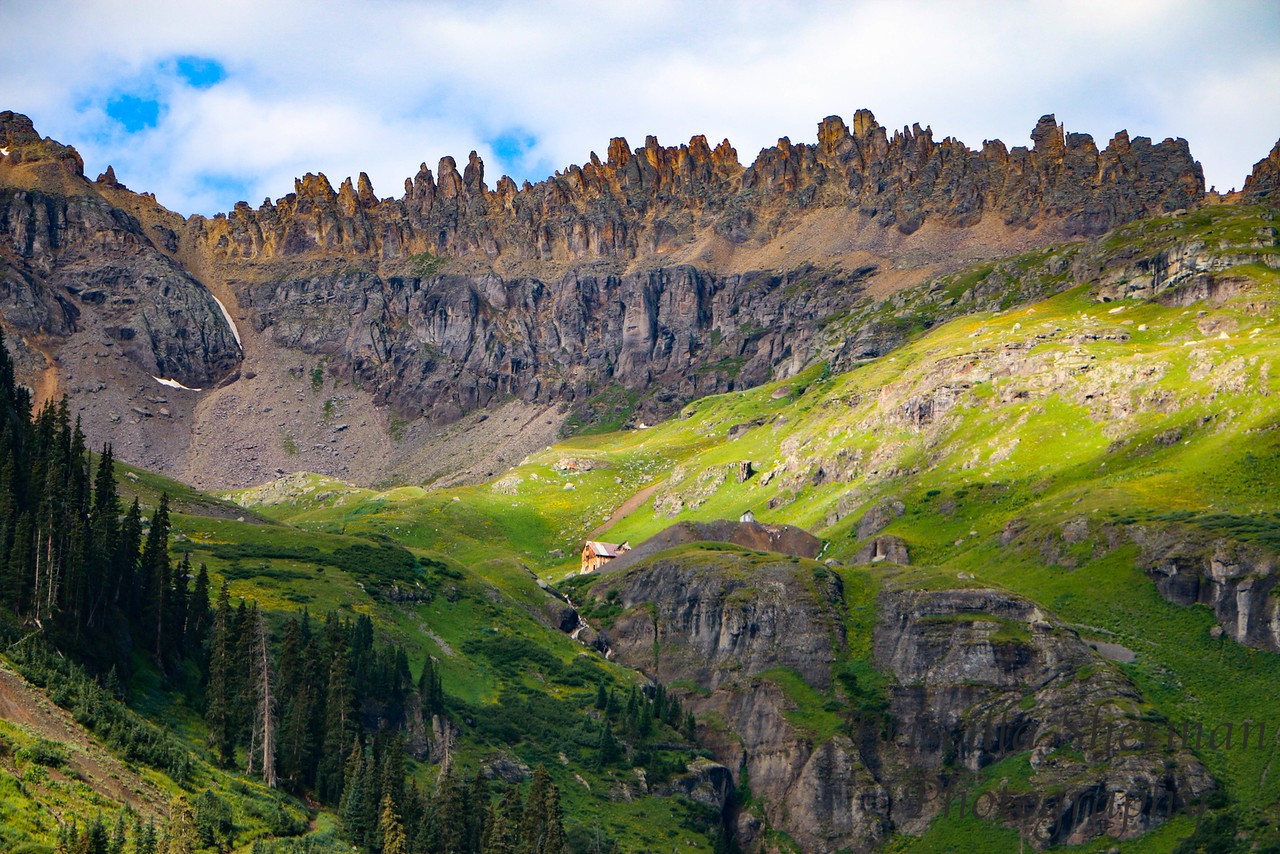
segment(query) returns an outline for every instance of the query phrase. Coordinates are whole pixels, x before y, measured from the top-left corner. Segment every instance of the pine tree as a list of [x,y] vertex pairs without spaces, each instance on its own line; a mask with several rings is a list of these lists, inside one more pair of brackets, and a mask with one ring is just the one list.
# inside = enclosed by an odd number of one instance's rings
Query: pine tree
[[325,705],[324,732],[321,755],[317,769],[317,788],[320,798],[333,802],[344,794],[344,781],[343,764],[353,740],[354,723],[353,700],[345,650],[340,647],[332,658],[329,669]]
[[419,678],[418,689],[423,716],[428,720],[434,715],[443,714],[444,710],[444,696],[440,676],[439,668],[433,658],[428,656],[424,663],[422,672]]
[[407,854],[407,842],[401,819],[396,810],[391,795],[383,795],[379,823],[382,854]]
[[113,600],[120,606],[131,623],[136,622],[141,616],[142,597],[138,582],[140,554],[142,542],[142,516],[138,499],[135,498],[126,512],[120,527],[119,548],[114,556],[116,567],[111,575],[117,586],[113,593]]
[[186,610],[186,624],[184,628],[185,645],[191,651],[198,652],[204,649],[211,620],[210,597],[210,581],[206,565],[201,562]]
[[608,695],[605,680],[601,679],[598,685],[597,691],[594,703],[595,708],[602,711],[605,710],[608,704]]
[[361,746],[358,741],[354,746],[348,759],[343,776],[345,783],[339,805],[339,816],[345,837],[354,842],[361,844],[368,829],[369,817],[366,812],[366,785],[367,781],[365,773],[366,764]]
[[125,818],[126,810],[122,810],[118,815],[114,827],[108,849],[109,854],[125,854],[125,849],[127,841],[127,828]]
[[145,584],[146,604],[146,616],[155,660],[163,669],[163,645],[166,640],[165,621],[168,589],[170,585],[172,572],[168,555],[168,537],[170,529],[168,493],[162,493],[159,505],[153,514],[141,560],[142,578]]
[[305,621],[293,620],[287,625],[280,655],[279,680],[279,695],[283,698],[283,708],[280,718],[280,772],[291,788],[297,788],[310,782],[313,774],[317,712],[315,707],[320,700],[317,668],[311,657],[319,653],[314,644],[308,642],[306,625]]
[[443,854],[462,854],[466,849],[466,825],[464,813],[464,798],[458,781],[450,767],[445,767],[438,778],[434,804],[439,851]]
[[684,719],[682,732],[687,741],[696,741],[696,720],[693,712],[688,712]]
[[644,698],[640,697],[640,706],[636,730],[637,736],[642,739],[647,737],[652,733],[654,721],[654,706]]
[[621,754],[620,748],[614,736],[609,722],[605,719],[602,723],[601,730],[597,745],[598,750],[597,763],[597,770],[601,770],[617,761]]
[[563,822],[563,812],[558,788],[553,782],[547,785],[545,797],[545,832],[540,849],[536,854],[562,854],[567,843]]
[[522,823],[524,810],[518,786],[511,786],[503,795],[499,802],[493,805],[487,824],[484,844],[482,848],[483,854],[518,854],[521,850],[520,828]]
[[135,835],[135,854],[157,854],[158,844],[157,831],[155,826],[154,819],[149,819],[145,826],[139,822]]
[[95,475],[93,500],[91,538],[93,543],[92,564],[89,571],[93,580],[86,624],[93,628],[100,628],[105,622],[108,606],[113,603],[120,584],[116,576],[119,565],[117,552],[120,547],[120,508],[114,473],[114,460],[112,448],[109,444],[104,446]]
[[465,850],[472,852],[480,851],[486,834],[490,800],[490,785],[482,770],[477,770],[468,789],[466,800],[468,805],[465,836]]
[[550,784],[550,778],[544,766],[538,765],[534,770],[519,829],[519,850],[525,854],[539,854],[546,834],[546,797],[547,789]]
[[208,658],[207,715],[209,745],[219,764],[225,767],[230,765],[234,756],[233,691],[231,669],[233,662],[230,632],[232,616],[230,607],[228,583],[224,580],[220,589],[210,633]]

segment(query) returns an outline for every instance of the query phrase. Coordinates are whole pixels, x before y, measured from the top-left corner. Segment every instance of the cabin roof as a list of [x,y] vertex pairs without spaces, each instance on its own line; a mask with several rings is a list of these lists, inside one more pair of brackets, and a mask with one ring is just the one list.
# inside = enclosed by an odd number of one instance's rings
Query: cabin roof
[[594,556],[612,558],[618,556],[624,552],[630,550],[629,543],[616,544],[597,541],[587,541],[583,550],[590,551]]

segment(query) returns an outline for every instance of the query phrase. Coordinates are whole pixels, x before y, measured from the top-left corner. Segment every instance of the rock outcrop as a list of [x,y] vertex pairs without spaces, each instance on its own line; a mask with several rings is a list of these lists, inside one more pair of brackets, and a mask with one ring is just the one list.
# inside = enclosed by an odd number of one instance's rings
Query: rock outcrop
[[[817,564],[740,552],[682,550],[661,553],[628,569],[604,571],[589,595],[617,602],[624,610],[605,633],[618,660],[665,684],[693,684],[681,697],[700,717],[699,740],[726,769],[745,769],[766,823],[787,833],[806,851],[866,850],[896,831],[918,834],[941,813],[978,808],[974,798],[982,796],[982,816],[1016,827],[1032,845],[1076,844],[1103,836],[1129,840],[1162,823],[1214,787],[1209,774],[1165,724],[1144,718],[1140,694],[1124,675],[1056,619],[1022,598],[996,590],[884,591],[878,599],[875,631],[856,645],[873,649],[874,663],[890,683],[881,691],[847,678],[851,641],[841,577]],[[1029,764],[1029,787],[980,792],[977,771],[1014,756]],[[796,709],[837,711],[842,724],[834,734],[807,729]]]
[[1243,198],[1250,203],[1268,202],[1273,203],[1280,202],[1280,141],[1278,141],[1268,156],[1256,163],[1251,173],[1246,179],[1243,189]]
[[662,684],[688,679],[713,690],[728,681],[757,675],[773,667],[789,667],[820,688],[829,688],[837,648],[843,646],[843,628],[837,608],[842,599],[838,575],[823,572],[821,596],[796,596],[794,588],[810,571],[807,564],[775,555],[750,554],[729,547],[724,551],[693,551],[668,557],[661,554],[633,570],[605,569],[592,594],[617,587],[625,613],[605,635],[610,646],[625,663],[639,663],[644,671]]
[[1211,609],[1225,633],[1239,643],[1280,653],[1280,598],[1274,594],[1280,560],[1265,549],[1183,525],[1138,525],[1129,527],[1129,536],[1141,546],[1141,564],[1166,599],[1180,605],[1204,604]]
[[[243,357],[235,334],[210,291],[170,254],[178,245],[173,230],[145,228],[138,219],[107,201],[84,176],[81,158],[72,148],[38,136],[26,116],[0,112],[0,247],[0,318],[24,381],[33,386],[42,400],[68,393],[77,409],[86,412],[91,434],[110,429],[118,447],[163,444],[166,436],[189,442],[190,393],[182,390],[208,388],[234,377]],[[156,466],[164,457],[129,454],[130,461]],[[95,445],[107,436],[89,435]]]
[[[1017,825],[1033,844],[1076,844],[1101,836],[1132,840],[1185,808],[1214,785],[1206,769],[1162,722],[1142,720],[1140,694],[1122,673],[1106,663],[1073,632],[1029,601],[995,590],[956,590],[941,592],[902,591],[883,594],[875,637],[875,659],[897,682],[890,690],[890,711],[897,728],[885,761],[901,763],[904,771],[944,774],[949,763],[976,770],[1028,749],[1034,792],[1006,796],[998,813],[1004,822]],[[913,806],[903,818],[906,825],[913,824]]]

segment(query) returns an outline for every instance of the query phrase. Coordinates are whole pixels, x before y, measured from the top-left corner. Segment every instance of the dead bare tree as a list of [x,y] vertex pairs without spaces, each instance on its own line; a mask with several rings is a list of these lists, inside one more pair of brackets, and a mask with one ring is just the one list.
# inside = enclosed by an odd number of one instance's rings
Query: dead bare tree
[[247,773],[252,774],[259,770],[265,783],[270,787],[277,786],[276,763],[276,713],[275,676],[271,660],[269,640],[265,622],[260,611],[255,608],[252,614],[250,629],[252,633],[250,663],[254,700],[254,721],[251,733]]

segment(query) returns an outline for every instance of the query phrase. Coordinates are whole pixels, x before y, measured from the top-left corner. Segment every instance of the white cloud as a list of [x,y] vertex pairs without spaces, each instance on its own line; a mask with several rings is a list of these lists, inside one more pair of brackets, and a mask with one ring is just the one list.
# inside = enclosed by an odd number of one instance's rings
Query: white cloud
[[[1022,145],[1040,114],[1053,111],[1070,129],[1094,134],[1101,146],[1121,127],[1135,135],[1187,137],[1211,184],[1237,186],[1280,134],[1280,8],[1248,2],[1121,2],[1098,0],[1053,3],[829,2],[588,3],[305,2],[197,4],[57,1],[0,6],[0,107],[29,113],[40,131],[79,147],[92,175],[112,162],[121,180],[184,213],[227,210],[238,186],[253,204],[291,191],[293,176],[322,170],[334,181],[367,170],[379,195],[400,195],[403,179],[448,153],[461,161],[473,147],[485,157],[489,184],[517,164],[500,163],[485,142],[516,128],[537,138],[523,163],[577,164],[619,134],[638,147],[648,133],[671,145],[703,132],[714,142],[728,136],[746,161],[782,135],[807,142],[821,118],[867,106],[889,127],[917,122],[976,146],[993,137]],[[110,93],[152,86],[169,105],[157,128],[126,135],[103,112]],[[183,53],[212,57],[228,69],[224,83],[199,91],[155,70]]]

